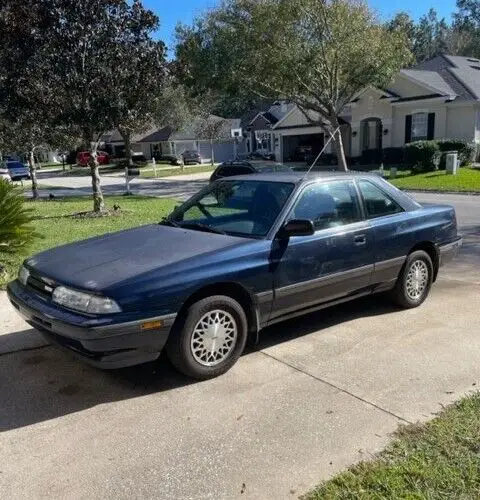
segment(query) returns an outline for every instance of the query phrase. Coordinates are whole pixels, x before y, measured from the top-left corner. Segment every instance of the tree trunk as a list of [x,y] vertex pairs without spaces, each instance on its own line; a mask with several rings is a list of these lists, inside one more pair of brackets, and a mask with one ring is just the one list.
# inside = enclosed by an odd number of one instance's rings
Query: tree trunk
[[126,130],[119,128],[119,131],[124,141],[125,148],[125,152],[126,164],[130,169],[133,165],[132,157],[131,142],[131,134],[130,130]]
[[89,165],[91,173],[94,207],[94,212],[101,212],[105,210],[105,205],[100,183],[99,167],[97,155],[97,145],[93,146],[95,147],[90,146],[90,152]]
[[127,129],[123,129],[119,127],[119,131],[124,141],[125,151],[126,165],[125,169],[126,183],[126,194],[129,195],[131,194],[129,180],[129,175],[128,173],[129,169],[133,167],[132,153],[131,146],[131,132]]
[[213,141],[214,140],[210,139],[211,156],[211,165],[213,166],[215,161],[214,156],[214,146]]
[[[338,169],[341,171],[348,171],[348,167],[345,155],[342,136],[340,127],[335,134],[334,140],[337,157]],[[334,129],[338,129],[336,128],[339,127],[337,120],[333,125]]]
[[28,159],[29,169],[32,185],[32,191],[33,199],[36,199],[35,200],[39,198],[38,185],[36,173],[36,168],[35,163],[34,152],[32,148],[28,153]]

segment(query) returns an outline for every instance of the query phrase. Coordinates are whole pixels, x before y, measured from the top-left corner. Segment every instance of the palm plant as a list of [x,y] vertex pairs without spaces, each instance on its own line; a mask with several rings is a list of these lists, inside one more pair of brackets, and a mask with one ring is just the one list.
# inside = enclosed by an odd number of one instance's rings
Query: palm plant
[[34,239],[39,236],[31,224],[34,219],[32,214],[32,210],[25,207],[23,192],[12,184],[0,178],[0,259],[3,254],[7,254],[20,252],[31,244]]

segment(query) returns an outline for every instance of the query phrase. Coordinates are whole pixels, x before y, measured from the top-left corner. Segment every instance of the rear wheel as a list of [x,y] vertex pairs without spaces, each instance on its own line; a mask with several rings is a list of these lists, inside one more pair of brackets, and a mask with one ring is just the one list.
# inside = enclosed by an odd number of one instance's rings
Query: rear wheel
[[247,320],[244,310],[238,302],[228,296],[211,296],[195,303],[189,307],[184,321],[179,322],[172,333],[166,347],[168,357],[174,366],[180,371],[188,376],[198,379],[209,379],[225,373],[233,366],[243,352],[247,337]]
[[392,293],[392,297],[395,303],[404,308],[412,308],[417,307],[423,303],[429,294],[433,279],[433,265],[430,256],[424,251],[419,250],[411,253],[408,257]]

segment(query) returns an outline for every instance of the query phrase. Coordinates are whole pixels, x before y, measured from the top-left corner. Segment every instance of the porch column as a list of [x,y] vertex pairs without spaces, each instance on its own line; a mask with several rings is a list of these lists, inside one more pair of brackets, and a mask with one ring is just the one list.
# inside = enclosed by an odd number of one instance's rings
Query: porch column
[[392,119],[386,119],[382,120],[382,148],[387,148],[392,147],[393,133],[393,123]]
[[360,122],[352,122],[351,125],[352,136],[351,147],[351,156],[355,157],[360,156],[361,152],[360,144],[361,136],[361,126]]

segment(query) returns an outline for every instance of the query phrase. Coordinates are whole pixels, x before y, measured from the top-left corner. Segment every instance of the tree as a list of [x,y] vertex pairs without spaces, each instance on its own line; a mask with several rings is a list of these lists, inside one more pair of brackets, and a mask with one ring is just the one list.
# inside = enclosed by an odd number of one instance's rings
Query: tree
[[373,14],[364,3],[353,0],[227,0],[221,6],[199,18],[191,28],[181,27],[177,30],[177,57],[185,69],[185,83],[198,88],[218,90],[227,95],[231,89],[242,88],[259,97],[288,100],[296,104],[311,122],[322,126],[334,134],[339,167],[345,171],[347,167],[339,125],[339,116],[347,104],[361,91],[370,85],[385,87],[399,69],[411,60],[404,33],[390,31],[377,22]]
[[[125,50],[135,50],[137,57],[148,44],[148,35],[155,24],[155,16],[142,8],[141,3],[136,0],[132,5],[124,0],[52,0],[56,6],[53,10],[57,21],[48,34],[48,49],[45,53],[46,60],[51,70],[48,75],[48,81],[55,90],[55,99],[52,104],[59,111],[59,123],[69,128],[78,129],[90,154],[89,164],[92,180],[94,211],[103,211],[105,207],[100,181],[97,152],[101,136],[121,121],[125,132],[140,115],[134,107],[139,103],[129,104],[127,97],[131,97],[137,69]],[[156,54],[160,56],[158,44]]]
[[144,9],[139,1],[135,0],[130,11],[129,28],[122,39],[117,57],[118,61],[114,83],[117,87],[111,98],[114,115],[114,124],[122,136],[125,146],[125,153],[128,167],[132,165],[131,146],[131,138],[133,133],[145,131],[154,124],[156,113],[158,109],[160,96],[167,81],[166,49],[163,42],[153,40],[151,36],[154,30],[158,28],[159,20],[151,11]]
[[2,139],[3,147],[12,150],[26,152],[31,176],[33,199],[39,198],[34,157],[35,149],[45,144],[50,133],[54,112],[50,104],[53,89],[37,76],[45,73],[49,68],[46,67],[43,52],[47,43],[42,29],[48,32],[55,21],[50,10],[52,5],[49,1],[25,3],[18,0],[5,0],[0,7],[0,31],[2,35],[2,49],[0,53],[0,65],[2,69],[0,77],[0,120],[3,124]]
[[439,19],[436,10],[431,8],[427,14],[421,17],[419,23],[415,29],[415,35],[413,47],[413,51],[417,62],[423,62],[443,53],[447,52],[449,43],[449,33],[450,29],[444,18]]
[[398,31],[403,34],[407,42],[409,50],[413,51],[415,39],[416,31],[416,27],[415,23],[408,13],[401,11],[395,15],[393,19],[386,23],[386,28],[390,31]]
[[455,51],[459,55],[474,57],[480,57],[480,6],[477,0],[457,0],[457,12],[453,15],[454,20],[452,29],[453,33],[452,37]]

